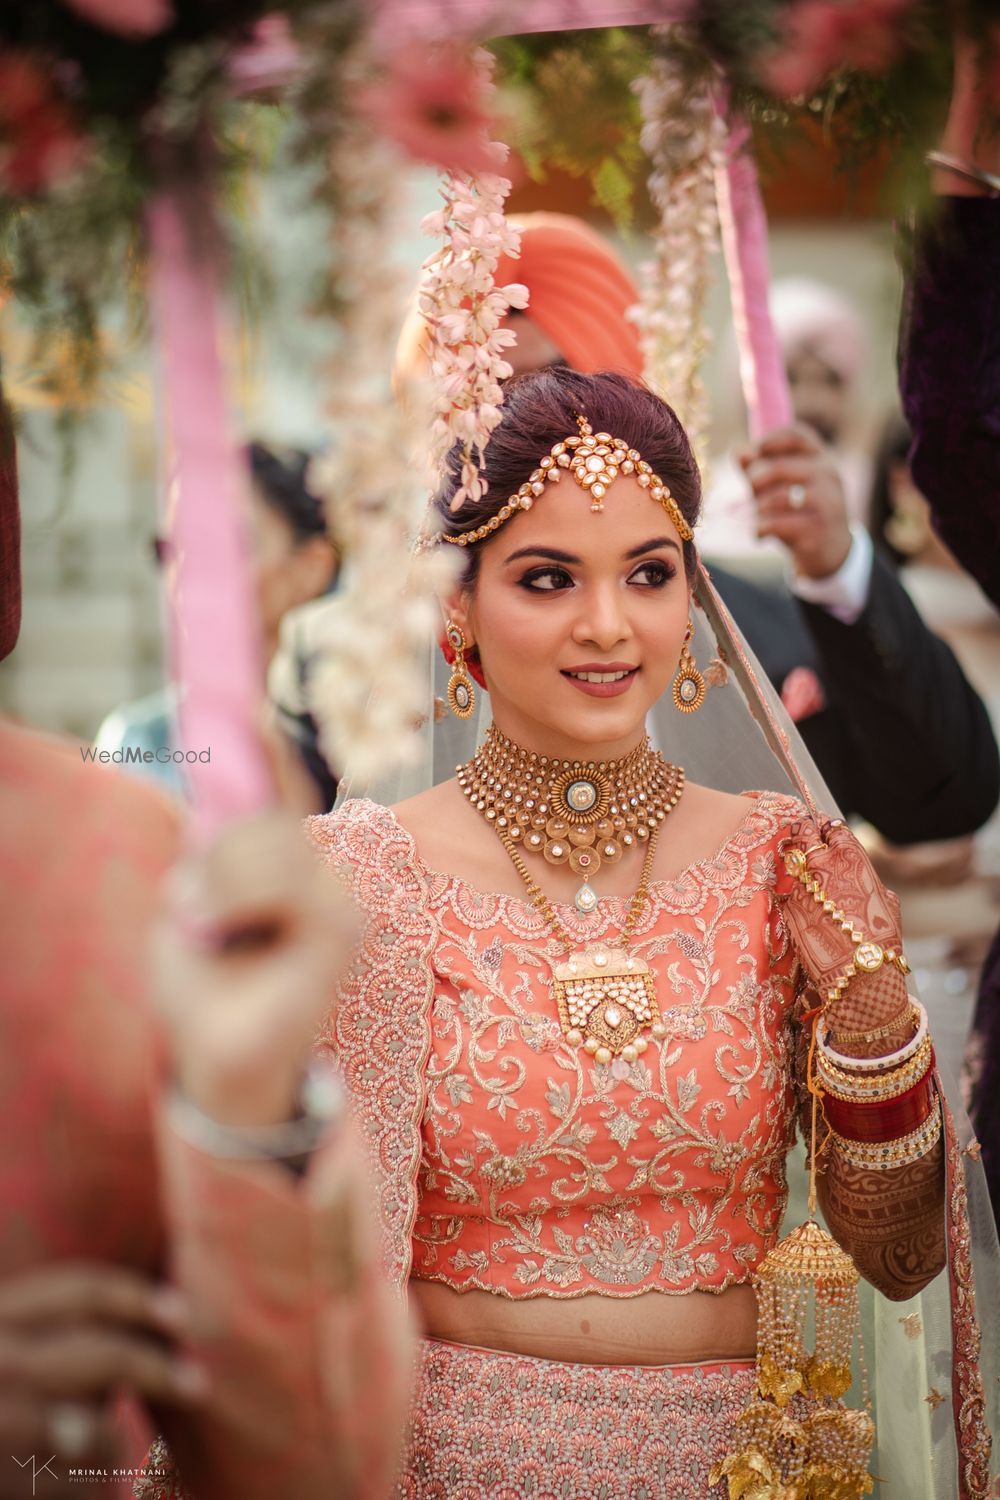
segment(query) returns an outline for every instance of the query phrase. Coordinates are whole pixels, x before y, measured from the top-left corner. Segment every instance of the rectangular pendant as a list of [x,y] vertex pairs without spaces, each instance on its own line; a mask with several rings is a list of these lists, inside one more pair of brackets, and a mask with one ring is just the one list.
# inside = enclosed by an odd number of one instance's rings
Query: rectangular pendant
[[596,946],[573,954],[554,968],[553,991],[564,1032],[570,1040],[591,1041],[614,1055],[633,1045],[641,1033],[659,1021],[654,975],[646,962],[625,950]]

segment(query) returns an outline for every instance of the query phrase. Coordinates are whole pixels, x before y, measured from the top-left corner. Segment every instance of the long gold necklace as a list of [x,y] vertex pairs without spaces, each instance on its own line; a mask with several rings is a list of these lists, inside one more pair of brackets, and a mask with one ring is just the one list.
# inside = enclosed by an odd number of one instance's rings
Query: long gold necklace
[[[646,902],[659,829],[683,793],[684,773],[653,752],[647,740],[619,762],[558,761],[526,752],[493,729],[477,757],[457,770],[463,792],[497,832],[535,907],[567,951],[564,961],[553,969],[552,990],[566,1040],[607,1064],[617,1055],[631,1063],[647,1048],[646,1028],[658,1039],[666,1034],[656,999],[654,975],[648,965],[629,950],[629,944]],[[588,881],[602,863],[614,863],[627,845],[647,844],[640,878],[617,945],[594,943],[581,950],[560,922],[548,898],[532,876],[521,851],[539,850],[550,864],[568,863],[584,877],[574,903],[582,913],[594,912],[599,900]]]

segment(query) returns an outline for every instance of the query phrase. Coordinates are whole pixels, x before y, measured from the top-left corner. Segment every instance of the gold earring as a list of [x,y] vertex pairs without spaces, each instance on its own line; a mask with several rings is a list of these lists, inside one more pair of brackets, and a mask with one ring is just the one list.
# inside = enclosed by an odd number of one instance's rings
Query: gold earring
[[704,677],[698,670],[688,647],[693,634],[693,628],[689,622],[682,647],[678,668],[673,682],[672,695],[675,706],[681,713],[692,713],[702,706],[706,693],[706,686]]
[[454,668],[447,685],[447,701],[452,713],[459,719],[467,719],[473,712],[475,705],[475,690],[465,665],[466,640],[461,628],[449,621],[446,626],[446,637],[455,654]]

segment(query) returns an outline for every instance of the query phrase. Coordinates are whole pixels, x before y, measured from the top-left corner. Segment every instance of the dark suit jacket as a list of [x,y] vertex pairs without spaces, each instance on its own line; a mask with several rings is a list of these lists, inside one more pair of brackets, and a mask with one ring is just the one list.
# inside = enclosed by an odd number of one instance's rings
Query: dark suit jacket
[[[986,594],[1000,607],[1000,200],[981,198],[944,198],[935,224],[923,229],[917,239],[900,340],[900,389],[904,410],[915,437],[910,460],[915,481],[930,504],[935,527],[958,560],[975,577]],[[995,1212],[1000,1213],[1000,931],[984,963],[974,1025],[982,1035],[983,1067],[972,1108]]]
[[780,691],[790,671],[803,666],[815,671],[824,689],[827,706],[801,720],[797,727],[842,810],[868,819],[891,841],[902,844],[954,837],[973,831],[987,820],[1000,798],[1000,758],[986,709],[948,646],[930,631],[888,566],[876,557],[867,605],[856,623],[845,625],[821,607],[801,602],[782,586],[761,586],[709,565],[712,579],[772,682]]

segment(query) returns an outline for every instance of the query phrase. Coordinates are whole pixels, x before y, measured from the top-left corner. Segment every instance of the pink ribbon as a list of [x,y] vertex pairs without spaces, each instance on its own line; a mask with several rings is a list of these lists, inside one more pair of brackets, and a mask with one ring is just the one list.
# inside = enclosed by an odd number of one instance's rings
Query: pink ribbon
[[[182,767],[193,796],[195,836],[208,838],[229,820],[255,812],[273,801],[272,779],[260,736],[263,683],[259,624],[250,577],[244,498],[249,482],[229,433],[218,342],[216,274],[210,198],[193,190],[182,200],[177,192],[164,192],[147,212],[151,259],[151,297],[162,375],[168,435],[174,453],[168,533],[173,563],[170,597],[171,672],[180,689],[179,748],[196,757]],[[192,244],[193,226],[205,243]]]
[[716,170],[716,189],[723,249],[729,282],[731,303],[750,435],[755,442],[773,428],[787,425],[794,419],[784,362],[770,316],[768,294],[770,284],[767,224],[746,122],[737,116],[728,116],[726,99],[721,96],[716,109],[730,124],[724,164]]
[[653,25],[686,21],[696,0],[372,0],[377,33],[394,45],[420,40],[448,38],[456,35],[485,37],[567,29],[585,29],[610,26]]

